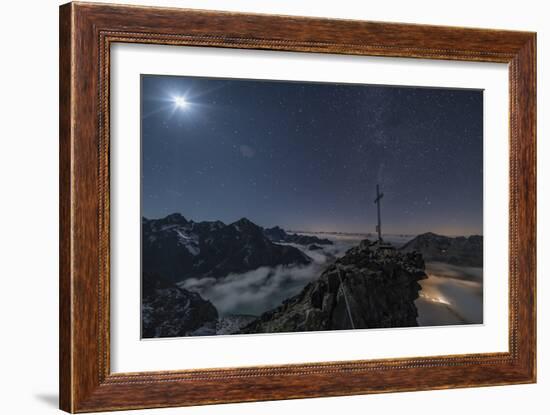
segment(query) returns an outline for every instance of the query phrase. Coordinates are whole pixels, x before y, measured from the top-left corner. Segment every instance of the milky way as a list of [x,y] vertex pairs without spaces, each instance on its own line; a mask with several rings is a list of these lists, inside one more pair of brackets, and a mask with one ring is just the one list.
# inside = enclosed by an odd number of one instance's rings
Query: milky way
[[[145,217],[158,218],[177,211],[192,220],[220,220],[229,223],[245,216],[259,225],[311,231],[373,232],[376,223],[375,186],[379,183],[385,195],[382,201],[382,219],[384,232],[413,234],[429,231],[452,235],[482,234],[483,168],[483,92],[479,90],[405,87],[157,76],[142,76],[142,212]],[[176,107],[173,99],[185,96],[186,108]]]

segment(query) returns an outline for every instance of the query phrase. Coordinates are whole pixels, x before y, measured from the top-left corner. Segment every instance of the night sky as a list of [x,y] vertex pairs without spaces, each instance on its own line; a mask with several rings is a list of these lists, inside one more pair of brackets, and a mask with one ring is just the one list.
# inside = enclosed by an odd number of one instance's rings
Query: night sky
[[385,195],[382,201],[382,232],[414,234],[430,231],[448,235],[482,234],[483,168],[483,92],[478,90],[379,86],[347,84],[241,80],[143,75],[142,81],[142,214],[149,218],[160,218],[176,211],[195,221],[218,220],[229,223],[244,217],[264,227],[278,225],[286,229],[312,231],[375,232],[376,214],[375,195],[377,182]]

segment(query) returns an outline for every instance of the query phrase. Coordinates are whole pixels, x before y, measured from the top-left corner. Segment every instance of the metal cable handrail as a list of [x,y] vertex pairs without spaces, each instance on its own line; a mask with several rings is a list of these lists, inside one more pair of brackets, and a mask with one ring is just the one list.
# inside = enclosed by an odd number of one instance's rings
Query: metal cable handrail
[[350,321],[353,330],[354,328],[355,330],[355,325],[352,317],[350,308],[343,282],[341,275],[341,272],[339,266],[337,266],[338,275],[340,282],[340,287],[342,290],[346,306],[348,317]]

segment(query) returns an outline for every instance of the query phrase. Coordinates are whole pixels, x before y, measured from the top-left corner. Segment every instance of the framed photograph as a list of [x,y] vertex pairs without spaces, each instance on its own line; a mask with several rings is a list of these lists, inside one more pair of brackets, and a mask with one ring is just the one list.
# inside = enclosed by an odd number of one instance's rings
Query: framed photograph
[[68,413],[527,383],[536,381],[536,210],[536,34],[525,32],[247,14],[99,4],[69,3],[60,7],[60,407]]

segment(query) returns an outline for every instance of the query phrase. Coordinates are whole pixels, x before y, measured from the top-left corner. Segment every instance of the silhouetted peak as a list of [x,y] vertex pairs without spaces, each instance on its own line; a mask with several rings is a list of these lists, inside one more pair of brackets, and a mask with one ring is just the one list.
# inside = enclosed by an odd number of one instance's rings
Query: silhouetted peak
[[187,221],[184,216],[179,213],[172,213],[164,218],[162,221],[168,223],[173,223],[177,224],[182,223],[187,223]]
[[245,217],[244,217],[235,222],[231,224],[239,227],[253,227],[258,228],[258,225],[257,225]]

